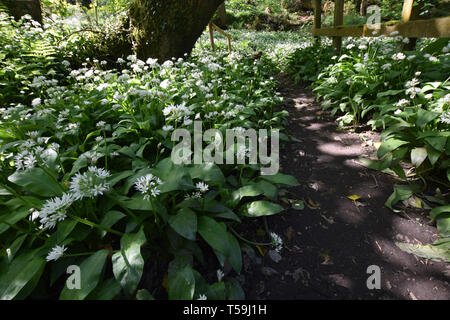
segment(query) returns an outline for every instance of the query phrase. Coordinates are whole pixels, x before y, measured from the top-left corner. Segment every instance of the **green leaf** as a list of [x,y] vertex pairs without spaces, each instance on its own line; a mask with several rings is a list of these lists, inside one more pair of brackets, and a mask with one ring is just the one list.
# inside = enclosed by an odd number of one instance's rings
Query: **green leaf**
[[169,216],[168,222],[171,227],[178,233],[182,236],[190,240],[196,240],[197,224],[197,217],[196,213],[188,208],[181,208],[176,215]]
[[430,212],[430,217],[433,222],[441,213],[450,212],[450,205],[444,205],[446,206],[441,206],[433,208]]
[[69,218],[59,223],[58,222],[56,235],[57,237],[57,241],[58,243],[62,243],[73,230],[75,227],[77,223],[78,222],[73,220]]
[[293,186],[299,186],[299,184],[296,178],[290,175],[287,175],[279,173],[278,174],[272,175],[262,175],[261,178],[276,184],[283,184]]
[[136,299],[139,300],[155,300],[153,296],[145,289],[140,289],[142,290],[138,290],[136,294]]
[[228,237],[227,233],[226,228],[211,218],[206,216],[200,216],[198,219],[198,232],[207,243],[214,249],[226,255],[229,251],[228,246]]
[[439,113],[428,111],[423,109],[419,109],[418,112],[418,118],[416,122],[416,125],[422,128],[428,123],[433,120],[439,116]]
[[105,281],[104,281],[97,286],[86,299],[89,300],[111,300],[119,294],[122,288],[118,281],[114,278],[110,278]]
[[433,137],[426,137],[424,140],[428,143],[435,149],[441,152],[444,152],[447,139],[447,137],[443,136],[437,136]]
[[9,181],[18,185],[29,191],[41,196],[49,197],[54,196],[61,196],[63,190],[59,183],[58,183],[50,176],[46,173],[40,168],[32,168],[27,170],[22,171],[18,171],[8,177]]
[[443,213],[438,216],[436,220],[437,228],[439,235],[443,237],[449,237],[450,235],[450,213]]
[[278,213],[284,210],[280,205],[270,202],[266,201],[253,201],[255,202],[247,203],[240,209],[240,213],[245,216],[251,217],[255,217],[273,215]]
[[385,203],[385,207],[386,206],[395,212],[399,212],[399,210],[395,210],[392,206],[396,204],[397,202],[401,201],[406,200],[412,196],[414,192],[418,191],[419,186],[415,185],[395,185],[394,187],[394,191],[390,196]]
[[12,215],[11,213],[7,213],[0,215],[0,234],[1,234],[10,228],[10,225],[14,225],[14,224],[30,215],[32,213],[26,208],[22,208],[13,213]]
[[8,271],[0,276],[0,300],[11,300],[30,282],[37,273],[42,271],[42,269],[46,262],[44,258],[38,257],[34,257],[34,252],[23,254],[12,261],[12,262],[9,266]]
[[100,280],[100,277],[109,252],[108,250],[99,250],[94,254],[83,261],[80,266],[80,273],[81,277],[80,282],[80,289],[68,289],[66,284],[64,287],[60,295],[59,300],[82,300],[86,298],[96,287]]
[[173,273],[169,273],[168,278],[168,288],[169,286],[168,295],[169,300],[192,300],[194,295],[195,289],[195,278],[192,270],[190,266],[186,266],[183,268]]
[[228,295],[228,299],[231,300],[245,300],[245,294],[240,284],[239,283],[236,279],[233,278],[226,282],[226,284]]
[[450,251],[445,248],[441,248],[437,246],[429,245],[414,244],[406,243],[402,243],[396,242],[395,244],[403,251],[412,254],[416,255],[423,258],[435,260],[436,261],[443,260],[450,263]]
[[[111,210],[106,213],[102,220],[100,224],[101,225],[107,228],[110,228],[116,223],[122,219],[127,216],[125,214],[119,211]],[[101,234],[102,239],[107,233],[104,229],[100,231]]]
[[198,179],[215,184],[223,185],[225,182],[225,178],[220,168],[216,164],[212,163],[207,163],[203,164],[196,164],[192,167],[188,169],[189,172],[192,179]]
[[128,233],[122,236],[121,241],[121,250],[113,255],[112,259],[113,265],[113,272],[115,277],[120,283],[125,292],[131,295],[136,289],[141,279],[144,265],[144,260],[140,251],[141,246],[147,241],[142,227],[139,232],[135,234]]
[[401,146],[409,143],[409,142],[396,139],[390,139],[383,142],[377,152],[378,159],[379,158],[381,158],[389,152],[390,152],[396,149]]
[[207,295],[207,299],[210,300],[225,300],[226,298],[226,290],[225,283],[223,282],[216,282],[208,287]]
[[230,263],[233,268],[238,274],[241,272],[242,266],[242,251],[238,241],[237,240],[232,234],[228,233],[227,232],[228,238],[228,246],[229,244],[228,252],[227,256],[228,256]]
[[419,148],[415,148],[412,150],[411,151],[411,162],[415,167],[419,167],[427,157],[427,151],[425,148],[421,147]]

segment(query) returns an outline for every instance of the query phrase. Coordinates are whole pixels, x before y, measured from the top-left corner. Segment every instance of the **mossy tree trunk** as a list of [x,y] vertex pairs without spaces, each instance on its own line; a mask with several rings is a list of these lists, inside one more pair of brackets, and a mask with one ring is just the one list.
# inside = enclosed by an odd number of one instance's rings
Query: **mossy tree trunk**
[[220,5],[219,6],[217,12],[218,19],[218,23],[221,28],[225,28],[228,22],[227,21],[227,14],[225,4],[225,2],[224,2]]
[[225,0],[135,0],[130,9],[130,14],[131,36],[136,53],[140,59],[157,58],[162,61],[175,57],[182,57],[186,54],[190,54],[196,42],[213,16],[219,6]]
[[42,23],[42,14],[41,5],[39,0],[0,0],[0,5],[5,6],[9,14],[13,16],[17,21],[24,15],[29,14],[36,22]]

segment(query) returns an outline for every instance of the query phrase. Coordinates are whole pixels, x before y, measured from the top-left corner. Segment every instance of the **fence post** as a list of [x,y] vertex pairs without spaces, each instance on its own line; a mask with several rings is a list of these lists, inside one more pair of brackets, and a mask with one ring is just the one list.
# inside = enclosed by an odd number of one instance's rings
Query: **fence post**
[[212,22],[211,21],[208,25],[210,39],[211,49],[214,53],[215,50],[214,40],[213,27]]
[[[314,28],[316,29],[320,29],[321,27],[321,21],[322,7],[321,3],[323,2],[320,0],[314,0]],[[320,40],[320,37],[315,37],[315,40],[318,41]]]
[[[334,27],[343,25],[344,9],[344,0],[335,0],[334,22]],[[338,51],[340,51],[342,46],[342,37],[333,37],[333,44],[334,48]]]
[[[407,22],[419,19],[419,15],[422,8],[422,4],[421,3],[417,3],[414,5],[415,0],[404,0],[403,8],[402,13],[402,22]],[[414,50],[417,40],[417,38],[411,38],[410,37],[409,42],[410,43],[404,44],[403,49],[407,51],[412,50]]]

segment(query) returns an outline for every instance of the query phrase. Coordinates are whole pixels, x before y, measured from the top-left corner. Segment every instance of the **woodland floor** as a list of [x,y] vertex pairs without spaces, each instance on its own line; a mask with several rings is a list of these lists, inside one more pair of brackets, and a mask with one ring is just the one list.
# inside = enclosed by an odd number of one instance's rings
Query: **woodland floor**
[[[396,241],[414,243],[432,243],[437,237],[436,228],[428,225],[425,213],[420,211],[397,214],[385,207],[384,203],[393,190],[393,179],[388,175],[368,169],[358,163],[358,156],[370,154],[375,148],[362,140],[361,136],[378,142],[378,133],[367,131],[356,133],[340,130],[329,115],[320,111],[320,106],[315,104],[313,94],[302,85],[295,85],[288,77],[281,76],[279,89],[285,99],[283,107],[290,112],[287,133],[301,142],[284,142],[281,146],[281,172],[295,176],[301,185],[297,187],[290,187],[287,197],[305,201],[309,198],[313,204],[302,210],[289,209],[280,214],[267,219],[269,229],[282,236],[285,246],[281,253],[282,259],[277,263],[266,254],[244,254],[244,271],[239,278],[248,299],[450,299],[450,264],[423,259],[402,251],[395,245]],[[365,272],[370,264],[381,267],[381,289],[369,290],[365,284],[369,275]],[[246,237],[264,242],[265,237],[258,238],[255,234],[257,229],[265,229],[260,221],[250,221],[245,230],[239,230]],[[362,198],[355,202],[346,197],[355,193]]]

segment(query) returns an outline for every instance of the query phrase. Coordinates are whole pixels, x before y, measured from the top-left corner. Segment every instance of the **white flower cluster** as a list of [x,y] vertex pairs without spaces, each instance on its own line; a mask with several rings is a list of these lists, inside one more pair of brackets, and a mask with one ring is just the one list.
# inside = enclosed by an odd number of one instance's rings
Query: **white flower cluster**
[[93,198],[99,195],[103,195],[104,192],[108,191],[110,187],[106,180],[110,175],[110,173],[104,169],[92,166],[87,169],[89,170],[82,174],[78,173],[71,179],[70,186],[70,191],[74,194],[75,199],[79,200],[85,198]]
[[282,250],[283,246],[283,241],[280,236],[273,232],[270,233],[272,245],[275,249],[275,251],[279,253]]
[[152,196],[152,198],[156,198],[160,193],[159,187],[162,183],[161,179],[152,174],[148,174],[146,175],[141,177],[136,180],[135,184],[135,188],[143,194],[144,194],[144,199],[149,200]]
[[56,245],[48,254],[46,258],[47,262],[48,261],[54,260],[55,261],[62,257],[64,253],[67,249],[64,245],[62,246]]
[[59,221],[63,221],[66,217],[66,211],[72,204],[76,199],[74,195],[70,193],[65,193],[60,197],[56,197],[52,199],[47,200],[41,210],[37,212],[41,224],[44,229],[50,229],[54,228]]
[[209,189],[209,185],[204,182],[198,182],[195,187],[199,190],[197,191],[196,191],[191,194],[189,194],[185,196],[185,200],[194,199],[198,199],[202,198],[203,194],[207,192]]
[[166,118],[166,121],[177,121],[177,122],[181,119],[185,120],[183,121],[189,120],[189,116],[193,114],[193,112],[190,108],[186,107],[185,103],[183,103],[179,105],[170,104],[172,105],[167,106],[163,109],[163,113]]
[[440,121],[443,123],[450,124],[450,111],[447,111],[447,112],[440,115]]

